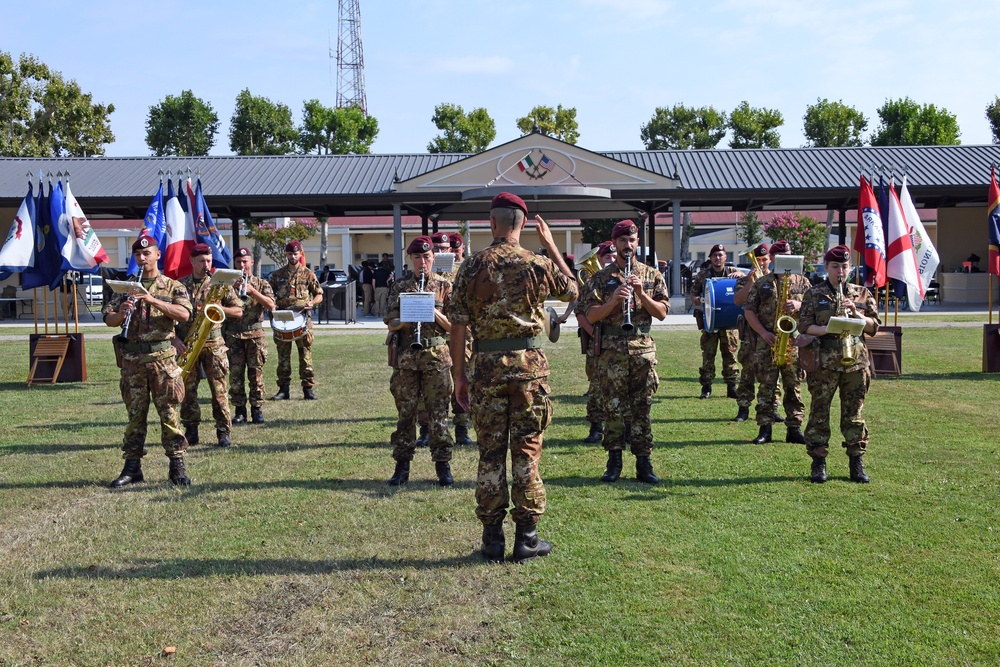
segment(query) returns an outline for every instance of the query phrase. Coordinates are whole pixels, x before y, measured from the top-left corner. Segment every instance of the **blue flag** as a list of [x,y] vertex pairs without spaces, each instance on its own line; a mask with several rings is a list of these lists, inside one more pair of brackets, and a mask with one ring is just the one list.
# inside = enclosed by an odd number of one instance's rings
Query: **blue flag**
[[213,268],[229,268],[232,263],[231,253],[216,226],[203,196],[201,182],[199,177],[196,185],[195,198],[196,206],[195,213],[196,231],[199,237],[199,241],[207,244],[212,248],[213,258]]
[[[162,265],[163,253],[166,246],[166,224],[163,199],[163,185],[161,181],[158,191],[154,196],[148,207],[144,220],[144,229],[139,235],[146,234],[153,238],[161,250],[160,264]],[[127,272],[130,276],[136,274],[140,271],[135,261],[134,256],[130,256]]]
[[[35,206],[36,213],[35,262],[33,267],[22,272],[22,288],[31,289],[58,283],[62,258],[52,219],[49,198],[44,191],[44,185],[41,184]],[[56,191],[50,182],[50,191]]]
[[66,213],[65,200],[62,183],[58,181],[55,186],[50,189],[49,201],[50,215],[49,219],[52,235],[55,240],[56,248],[55,252],[58,257],[57,269],[51,274],[50,289],[54,290],[58,288],[65,271],[72,268],[62,254],[62,250],[67,240],[60,224],[60,219]]

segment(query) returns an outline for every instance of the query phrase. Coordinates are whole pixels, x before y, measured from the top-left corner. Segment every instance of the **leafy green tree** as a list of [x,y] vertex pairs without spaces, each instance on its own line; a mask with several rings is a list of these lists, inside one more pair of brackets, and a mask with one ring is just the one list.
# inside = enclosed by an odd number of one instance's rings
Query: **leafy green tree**
[[516,125],[525,136],[536,129],[541,133],[575,145],[579,137],[578,124],[576,118],[577,112],[575,108],[564,108],[559,104],[556,109],[546,106],[537,106],[532,109],[527,116],[516,119]]
[[286,227],[277,227],[274,220],[268,220],[252,218],[242,220],[248,229],[246,237],[255,241],[257,248],[261,250],[278,266],[285,265],[287,261],[284,248],[292,240],[305,241],[317,231],[319,225],[315,222],[295,219]]
[[960,143],[960,132],[956,116],[943,108],[939,109],[932,104],[920,105],[908,97],[895,100],[888,100],[876,111],[880,119],[880,124],[871,140],[872,146],[943,145],[956,145]]
[[733,136],[729,144],[731,148],[737,149],[752,148],[780,148],[780,136],[776,129],[784,124],[783,117],[779,110],[771,109],[750,107],[747,101],[742,101],[729,115],[729,125],[733,132]]
[[155,156],[175,155],[180,156],[207,155],[214,144],[219,125],[218,116],[210,104],[192,94],[192,90],[185,90],[178,96],[167,95],[164,101],[150,107],[146,123],[146,143]]
[[282,103],[275,103],[265,97],[252,95],[247,88],[237,95],[235,110],[232,117],[229,135],[231,150],[240,155],[282,155],[294,152],[299,134],[295,126],[290,108]]
[[777,213],[770,221],[763,223],[763,230],[766,235],[773,240],[787,240],[791,248],[791,254],[804,256],[806,265],[816,263],[819,259],[823,252],[828,230],[826,223],[815,220],[798,212]]
[[305,153],[330,154],[367,154],[379,131],[377,118],[367,115],[357,106],[335,108],[323,106],[317,98],[303,102],[303,120],[299,133],[299,146]]
[[432,123],[443,133],[435,137],[428,145],[428,152],[433,153],[476,153],[484,151],[496,136],[495,123],[484,108],[475,108],[466,114],[461,106],[449,103],[442,103],[435,107]]
[[611,233],[614,226],[622,218],[612,218],[606,219],[594,218],[581,220],[582,228],[582,241],[596,247],[598,244],[611,239]]
[[0,51],[0,155],[24,157],[60,157],[104,155],[106,144],[113,142],[115,138],[111,130],[109,116],[115,109],[113,104],[94,104],[91,94],[83,92],[75,80],[66,80],[60,72],[52,70],[33,55],[23,54],[15,61],[9,53]]
[[728,130],[726,113],[711,106],[697,108],[676,104],[671,109],[657,107],[651,121],[641,127],[641,138],[647,150],[674,149],[713,149],[724,137]]
[[737,238],[742,241],[750,248],[754,247],[762,242],[764,237],[762,230],[762,224],[756,212],[752,210],[748,210],[740,213],[737,225]]
[[1000,97],[996,97],[993,102],[987,105],[986,110],[986,116],[990,124],[994,143],[1000,143]]
[[808,140],[810,147],[829,147],[862,146],[862,136],[868,125],[868,120],[862,112],[839,101],[831,102],[827,98],[818,99],[816,105],[808,105],[804,117],[804,133]]

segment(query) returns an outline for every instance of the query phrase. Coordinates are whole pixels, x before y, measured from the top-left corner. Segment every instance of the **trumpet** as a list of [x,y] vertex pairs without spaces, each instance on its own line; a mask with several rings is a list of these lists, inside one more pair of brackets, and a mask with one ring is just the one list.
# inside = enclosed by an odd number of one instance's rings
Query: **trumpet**
[[[423,350],[423,345],[421,339],[421,322],[416,322],[416,334],[414,339],[410,346],[410,350]],[[420,292],[425,292],[425,284],[426,276],[425,271],[421,268],[418,290]]]
[[746,257],[753,268],[750,274],[756,273],[759,278],[763,273],[760,267],[759,261],[755,252],[756,246],[740,253],[740,257]]
[[247,295],[248,285],[250,277],[250,271],[244,271],[241,278],[242,282],[238,295],[240,298],[245,299]]
[[[628,296],[623,303],[623,308],[624,322],[621,327],[622,331],[627,334],[633,332],[635,328],[631,320],[631,315],[633,299],[631,285],[629,285]],[[623,275],[626,285],[629,281],[632,274],[632,263],[633,255],[629,250],[622,253],[626,263]]]
[[[127,339],[132,316],[134,313],[134,308],[128,312],[122,324],[122,338]],[[139,274],[134,274],[127,276],[126,280],[138,282],[140,278]],[[135,302],[134,295],[130,295],[125,299],[124,303],[129,303],[134,306]]]

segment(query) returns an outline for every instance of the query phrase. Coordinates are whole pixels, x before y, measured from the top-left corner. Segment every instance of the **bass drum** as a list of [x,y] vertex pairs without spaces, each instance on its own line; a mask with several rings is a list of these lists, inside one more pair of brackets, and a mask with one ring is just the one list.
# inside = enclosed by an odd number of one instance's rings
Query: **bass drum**
[[736,329],[738,325],[738,319],[742,312],[742,308],[734,304],[736,278],[710,278],[705,281],[702,299],[704,307],[705,323],[705,330],[710,333],[728,329]]

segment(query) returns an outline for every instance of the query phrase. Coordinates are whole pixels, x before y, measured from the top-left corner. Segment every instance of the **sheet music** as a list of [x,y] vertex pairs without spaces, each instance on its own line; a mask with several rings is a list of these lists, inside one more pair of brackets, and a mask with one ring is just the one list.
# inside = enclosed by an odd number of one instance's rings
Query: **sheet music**
[[107,280],[106,282],[113,292],[120,294],[126,294],[132,296],[144,294],[149,294],[146,289],[140,282],[130,281]]
[[435,300],[436,296],[434,292],[408,292],[400,294],[400,321],[409,323],[422,322],[434,322]]
[[827,326],[827,334],[839,334],[846,332],[856,336],[861,335],[866,324],[866,320],[846,317],[831,317]]
[[432,271],[436,273],[450,273],[454,270],[455,264],[455,253],[435,253],[432,267]]
[[274,320],[281,322],[289,322],[294,320],[296,315],[295,311],[289,310],[275,310],[272,314]]
[[212,282],[216,284],[222,284],[231,286],[235,284],[236,281],[243,277],[243,271],[232,269],[217,269],[212,275]]

